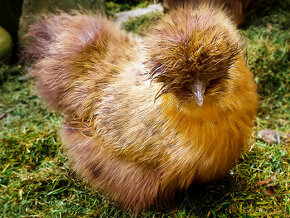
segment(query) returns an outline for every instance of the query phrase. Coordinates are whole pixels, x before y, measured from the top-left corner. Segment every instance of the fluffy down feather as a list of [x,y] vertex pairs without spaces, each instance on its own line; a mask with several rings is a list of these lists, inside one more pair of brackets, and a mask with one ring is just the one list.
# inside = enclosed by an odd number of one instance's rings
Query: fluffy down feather
[[[118,28],[110,21],[103,17],[75,12],[68,14],[46,15],[44,19],[32,26],[23,41],[23,60],[32,60],[31,73],[34,77],[40,94],[49,105],[64,115],[64,120],[61,132],[62,138],[73,169],[98,189],[109,195],[123,206],[137,212],[149,208],[154,204],[169,200],[177,190],[186,189],[192,182],[207,182],[215,180],[226,174],[247,144],[257,109],[257,95],[253,75],[245,65],[243,54],[243,47],[238,31],[222,10],[203,3],[197,7],[188,6],[180,7],[164,17],[142,40]],[[196,93],[190,88],[197,88],[204,91],[199,93],[198,97],[203,99],[202,105],[197,104]]]

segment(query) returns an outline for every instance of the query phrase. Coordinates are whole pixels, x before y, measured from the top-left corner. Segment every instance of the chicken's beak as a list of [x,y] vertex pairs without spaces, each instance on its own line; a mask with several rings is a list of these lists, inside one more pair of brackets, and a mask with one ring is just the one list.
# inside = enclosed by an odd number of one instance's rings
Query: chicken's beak
[[194,84],[192,91],[193,93],[198,106],[201,107],[202,107],[203,103],[204,94],[205,90],[205,88],[203,84],[200,80],[196,80],[196,82]]

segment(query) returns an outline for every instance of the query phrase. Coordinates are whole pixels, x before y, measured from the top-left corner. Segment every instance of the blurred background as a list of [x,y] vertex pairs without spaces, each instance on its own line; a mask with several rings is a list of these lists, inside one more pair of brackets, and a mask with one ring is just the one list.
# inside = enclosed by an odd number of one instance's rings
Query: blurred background
[[[33,23],[35,15],[60,9],[66,11],[82,8],[93,10],[110,17],[128,31],[142,36],[166,13],[175,6],[174,1],[110,0],[0,0],[0,164],[0,213],[2,217],[35,216],[45,216],[50,217],[73,216],[127,217],[132,215],[118,209],[105,197],[92,191],[70,171],[61,148],[57,130],[61,119],[58,115],[47,110],[45,105],[35,94],[33,83],[22,63],[17,60],[20,50],[18,37],[26,33],[28,25]],[[289,102],[289,80],[290,1],[270,0],[257,1],[239,0],[234,1],[226,0],[226,5],[236,16],[236,21],[247,44],[246,60],[255,76],[260,97],[260,106],[252,141],[249,148],[237,163],[229,176],[213,184],[193,187],[188,191],[177,196],[175,203],[167,208],[143,213],[143,217],[253,217],[273,216],[286,217],[290,215],[289,186],[289,153],[290,121]]]

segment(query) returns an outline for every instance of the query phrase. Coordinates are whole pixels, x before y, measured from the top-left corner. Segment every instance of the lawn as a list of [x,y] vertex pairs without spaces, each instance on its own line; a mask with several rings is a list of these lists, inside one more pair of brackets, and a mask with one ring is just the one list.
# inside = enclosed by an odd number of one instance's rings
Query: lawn
[[[201,185],[193,184],[191,188],[185,192],[177,194],[176,198],[172,204],[159,209],[155,209],[142,213],[142,217],[283,217],[290,216],[289,184],[290,180],[289,158],[289,115],[289,54],[290,24],[289,1],[264,0],[247,14],[246,21],[241,30],[248,44],[247,61],[256,77],[260,96],[260,108],[253,135],[253,139],[248,148],[237,162],[229,175],[217,182],[211,184]],[[11,65],[0,64],[0,209],[0,217],[70,217],[74,216],[87,217],[131,217],[132,213],[122,211],[111,201],[101,194],[94,191],[71,171],[62,150],[61,143],[58,133],[58,128],[61,122],[61,117],[47,109],[41,99],[36,96],[33,84],[21,65],[15,63]],[[128,21],[123,27],[139,35],[159,19],[162,14],[153,14]],[[115,1],[107,1],[108,10],[111,15],[118,11],[138,6],[142,7],[147,5],[146,1],[134,4],[123,3],[119,4]],[[278,132],[278,142],[270,144],[257,137],[258,130],[268,128]]]

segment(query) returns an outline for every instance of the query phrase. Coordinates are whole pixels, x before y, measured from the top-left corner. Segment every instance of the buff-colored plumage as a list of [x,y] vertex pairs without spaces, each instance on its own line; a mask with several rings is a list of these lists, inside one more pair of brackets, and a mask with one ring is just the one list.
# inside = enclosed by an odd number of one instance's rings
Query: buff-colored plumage
[[138,212],[164,200],[169,200],[177,190],[186,189],[192,182],[207,182],[215,180],[226,174],[247,144],[257,109],[257,95],[252,73],[245,64],[243,56],[243,45],[237,30],[221,9],[204,4],[195,7],[187,6],[174,10],[166,16],[142,40],[121,30],[105,18],[77,13],[69,14],[48,15],[41,21],[31,27],[24,43],[24,57],[34,60],[31,72],[35,78],[40,93],[50,106],[64,114],[61,136],[71,163],[75,171],[97,188],[110,196],[124,207]]

